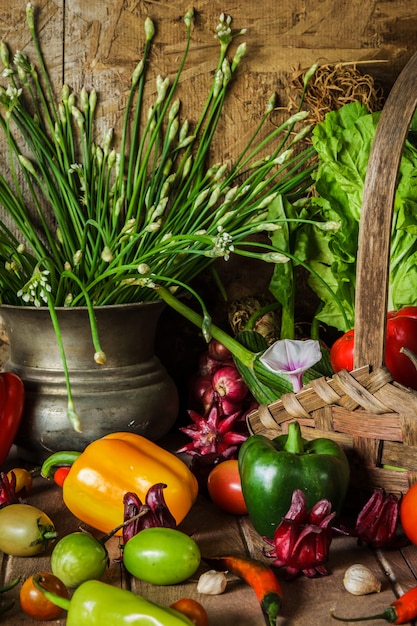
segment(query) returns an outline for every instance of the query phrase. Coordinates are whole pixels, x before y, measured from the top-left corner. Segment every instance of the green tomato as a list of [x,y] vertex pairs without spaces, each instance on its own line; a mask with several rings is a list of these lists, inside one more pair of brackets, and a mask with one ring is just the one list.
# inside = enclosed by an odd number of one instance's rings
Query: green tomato
[[54,524],[51,520],[43,511],[38,508],[28,504],[11,504],[0,509],[0,550],[5,553],[13,556],[22,557],[38,555],[46,550],[51,542],[55,539],[56,535]]
[[195,573],[201,561],[201,554],[198,546],[192,538],[179,530],[163,527],[146,528],[128,540],[123,549],[123,562],[128,572],[137,578],[156,585],[168,585],[177,584],[184,581]]
[[63,582],[66,587],[75,588],[88,580],[101,578],[108,564],[108,553],[104,546],[94,537],[91,534],[83,532],[74,532],[64,537],[57,543],[52,552],[51,559],[51,567],[53,574],[59,578]]

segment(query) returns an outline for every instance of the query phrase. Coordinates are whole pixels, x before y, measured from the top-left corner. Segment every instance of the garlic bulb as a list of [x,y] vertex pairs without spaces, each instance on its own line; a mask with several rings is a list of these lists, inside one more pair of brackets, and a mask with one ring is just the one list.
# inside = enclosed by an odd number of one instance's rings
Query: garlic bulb
[[354,595],[364,595],[381,591],[381,583],[369,568],[361,564],[354,564],[346,570],[343,581],[345,589],[350,593]]
[[225,572],[221,572],[214,570],[209,570],[201,575],[198,582],[197,587],[197,592],[209,595],[217,595],[222,593],[226,590],[227,581]]

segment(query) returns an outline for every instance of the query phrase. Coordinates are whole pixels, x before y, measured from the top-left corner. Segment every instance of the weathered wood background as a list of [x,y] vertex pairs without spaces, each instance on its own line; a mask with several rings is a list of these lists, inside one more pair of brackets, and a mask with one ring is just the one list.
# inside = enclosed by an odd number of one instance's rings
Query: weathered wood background
[[[248,50],[229,93],[213,147],[213,161],[231,158],[238,154],[253,131],[272,93],[277,92],[279,105],[285,112],[288,105],[286,86],[294,70],[309,67],[314,63],[356,62],[379,81],[387,92],[407,61],[417,49],[417,3],[413,0],[261,0],[230,0],[225,4],[217,0],[200,0],[196,6],[191,48],[181,82],[182,116],[194,121],[202,107],[217,61],[219,44],[213,36],[220,14],[226,12],[232,16],[234,30],[248,29],[238,41],[246,41]],[[124,111],[132,72],[141,56],[145,37],[144,20],[148,16],[154,21],[157,31],[151,56],[148,94],[151,99],[155,92],[155,75],[174,76],[185,44],[185,29],[182,18],[190,5],[189,0],[34,0],[44,54],[58,92],[65,81],[76,93],[83,86],[95,88],[99,95],[101,128],[118,127]],[[0,38],[8,43],[12,52],[20,49],[34,58],[25,16],[26,0],[0,0]],[[268,276],[264,278],[257,264],[230,260],[222,276],[229,298],[259,292],[267,288]],[[187,340],[168,319],[168,338],[164,353],[170,358],[189,360]],[[0,170],[3,149],[0,142]]]
[[[246,28],[247,32],[239,41],[247,41],[248,52],[242,63],[225,109],[224,120],[216,144],[220,156],[226,157],[237,152],[252,131],[272,92],[279,92],[281,106],[286,106],[285,85],[293,69],[309,67],[312,63],[361,62],[363,69],[376,77],[388,89],[408,59],[417,48],[417,6],[414,0],[309,0],[261,0],[255,3],[248,0],[230,0],[227,4],[214,0],[197,2],[192,45],[183,79],[181,96],[184,114],[191,119],[202,103],[217,59],[218,44],[213,35],[220,13],[225,12],[232,15],[235,30]],[[123,113],[132,70],[140,58],[144,39],[144,19],[149,16],[155,23],[157,32],[151,60],[151,74],[173,75],[184,47],[185,37],[182,17],[190,5],[188,0],[145,1],[141,0],[35,0],[43,50],[57,87],[66,82],[77,92],[84,84],[87,88],[94,86],[99,94],[106,126],[115,126]],[[25,22],[26,0],[2,0],[0,4],[0,38],[8,43],[12,51],[19,49],[31,55],[30,39]]]

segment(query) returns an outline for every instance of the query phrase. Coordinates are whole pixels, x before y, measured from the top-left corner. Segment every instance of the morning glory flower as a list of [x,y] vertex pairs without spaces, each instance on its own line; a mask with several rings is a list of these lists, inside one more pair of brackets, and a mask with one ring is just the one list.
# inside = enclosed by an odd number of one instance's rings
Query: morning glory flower
[[297,340],[283,339],[275,342],[266,350],[260,358],[260,360],[266,368],[275,373],[280,374],[285,374],[290,377],[295,394],[302,388],[302,374],[322,358],[319,341],[315,340]]

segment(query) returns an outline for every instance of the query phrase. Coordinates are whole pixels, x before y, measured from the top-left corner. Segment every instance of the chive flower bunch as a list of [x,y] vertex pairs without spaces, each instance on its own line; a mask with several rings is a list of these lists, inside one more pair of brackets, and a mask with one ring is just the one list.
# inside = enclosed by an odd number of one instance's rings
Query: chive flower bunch
[[36,53],[37,66],[19,50],[12,56],[6,42],[1,42],[0,53],[8,86],[0,88],[0,125],[7,141],[8,152],[2,156],[2,172],[8,169],[11,175],[0,174],[0,204],[4,213],[0,225],[0,295],[2,303],[63,306],[98,306],[157,299],[156,283],[170,288],[185,287],[219,256],[227,261],[231,254],[254,256],[273,263],[284,259],[270,245],[247,243],[248,236],[277,229],[280,221],[268,218],[268,206],[279,194],[300,197],[310,185],[312,148],[295,151],[295,145],[309,129],[294,134],[294,126],[306,116],[299,111],[265,134],[264,127],[275,107],[272,97],[247,146],[232,164],[210,162],[210,149],[232,79],[246,50],[246,43],[240,43],[229,60],[230,44],[245,32],[232,33],[230,16],[221,15],[215,34],[221,49],[207,96],[198,120],[181,119],[181,104],[176,93],[191,41],[193,11],[185,14],[186,45],[174,80],[157,76],[154,103],[145,111],[148,66],[155,30],[152,20],[146,18],[143,55],[133,73],[118,143],[112,128],[99,133],[95,119],[99,94],[83,88],[77,96],[66,84],[56,99],[36,29],[34,8],[30,2],[25,13]]

